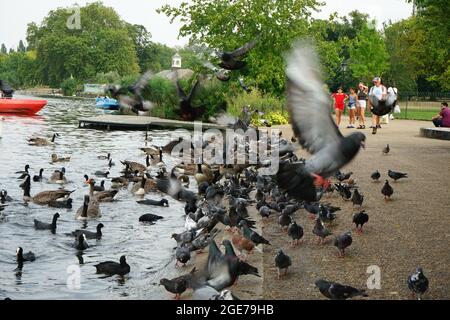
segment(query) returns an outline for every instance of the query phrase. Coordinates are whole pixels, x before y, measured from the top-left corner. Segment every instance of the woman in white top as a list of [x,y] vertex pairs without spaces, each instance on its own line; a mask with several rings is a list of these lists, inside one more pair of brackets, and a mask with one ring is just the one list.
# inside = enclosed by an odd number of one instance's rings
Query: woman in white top
[[365,129],[365,114],[367,99],[368,91],[368,87],[363,84],[365,83],[361,82],[360,82],[358,86],[358,94],[357,92],[358,97],[357,104],[357,114],[359,122],[358,130],[359,129]]
[[[381,78],[376,76],[373,80],[374,86],[372,87],[371,88],[369,92],[369,96],[373,96],[377,97],[378,100],[383,100],[385,99],[387,94],[387,90],[385,86],[381,84]],[[371,128],[373,128],[372,134],[376,134],[378,128],[381,128],[380,123],[380,117],[372,113],[372,124]],[[371,111],[372,107],[370,103],[370,98],[369,101],[369,105]]]

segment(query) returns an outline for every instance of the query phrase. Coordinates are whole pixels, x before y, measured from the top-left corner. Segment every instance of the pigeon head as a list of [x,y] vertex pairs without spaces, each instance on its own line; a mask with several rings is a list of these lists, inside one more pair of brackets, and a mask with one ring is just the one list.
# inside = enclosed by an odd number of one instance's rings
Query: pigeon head
[[344,138],[341,143],[341,150],[346,159],[351,160],[358,152],[361,147],[365,148],[365,143],[366,137],[363,133],[359,132],[356,132]]

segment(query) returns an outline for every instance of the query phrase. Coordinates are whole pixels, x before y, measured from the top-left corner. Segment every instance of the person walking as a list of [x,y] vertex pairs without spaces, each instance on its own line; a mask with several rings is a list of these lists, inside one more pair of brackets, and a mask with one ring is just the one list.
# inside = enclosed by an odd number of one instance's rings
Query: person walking
[[365,123],[365,112],[367,104],[368,88],[369,87],[365,86],[363,82],[360,82],[358,86],[358,90],[357,97],[358,97],[357,104],[357,112],[359,123],[358,129],[364,129],[366,128]]
[[358,97],[354,88],[350,88],[349,90],[350,92],[348,100],[349,100],[348,104],[349,108],[349,126],[347,127],[348,129],[355,128],[356,122],[356,108]]
[[[383,100],[385,99],[387,94],[387,90],[385,86],[382,83],[382,81],[380,77],[376,77],[372,80],[374,85],[370,88],[369,95],[370,96],[374,96],[379,100]],[[372,113],[372,124],[371,128],[373,129],[372,134],[376,134],[377,133],[377,129],[381,129],[380,121],[380,117]],[[372,111],[372,107],[369,98],[369,107]]]
[[337,92],[332,94],[332,98],[334,99],[334,106],[336,117],[336,123],[339,128],[341,122],[341,118],[345,108],[345,100],[348,99],[348,95],[344,93],[341,87],[339,87],[337,91]]

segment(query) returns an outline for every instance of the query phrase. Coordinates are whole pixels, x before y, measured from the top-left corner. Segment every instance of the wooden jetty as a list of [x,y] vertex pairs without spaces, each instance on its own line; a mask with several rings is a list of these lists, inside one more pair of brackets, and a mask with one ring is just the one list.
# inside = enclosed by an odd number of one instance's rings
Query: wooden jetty
[[[110,115],[109,115],[103,115],[87,118],[83,118],[79,119],[79,128],[83,128],[107,130],[133,130],[148,131],[152,129],[181,129],[194,130],[195,123],[193,122],[182,121],[165,119],[153,117],[141,116]],[[224,126],[208,123],[201,123],[202,130],[214,129],[223,130],[228,129]]]

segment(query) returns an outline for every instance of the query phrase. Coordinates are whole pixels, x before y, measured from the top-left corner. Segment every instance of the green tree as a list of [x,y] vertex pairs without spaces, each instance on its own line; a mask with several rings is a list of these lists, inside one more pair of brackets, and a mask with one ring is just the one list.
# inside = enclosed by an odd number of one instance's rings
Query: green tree
[[355,39],[351,44],[349,48],[349,67],[352,72],[353,76],[361,81],[370,82],[374,76],[382,76],[388,68],[388,53],[383,39],[376,29],[370,28],[366,25],[362,29]]
[[4,43],[2,43],[0,51],[1,54],[5,54],[5,56],[8,52],[8,51]]
[[20,40],[17,50],[19,52],[26,52],[26,48],[22,40]]
[[97,73],[116,71],[122,76],[139,73],[139,67],[135,47],[127,23],[121,20],[118,14],[111,8],[103,6],[99,1],[81,8],[81,30],[74,30],[67,28],[67,21],[71,13],[62,8],[51,11],[38,28],[35,24],[29,24],[27,38],[31,48],[36,48],[40,77],[43,83],[58,87],[62,81],[72,75],[77,79],[82,80],[94,78]]
[[179,18],[183,24],[180,30],[180,36],[190,37],[191,44],[205,46],[212,49],[233,50],[260,35],[260,40],[257,45],[247,56],[248,69],[243,72],[256,83],[254,84],[265,92],[273,92],[280,96],[284,91],[285,87],[284,62],[283,54],[288,50],[295,39],[307,35],[310,24],[310,13],[320,7],[321,3],[315,0],[246,0],[240,1],[218,0],[214,1],[206,0],[193,0],[177,6],[165,5],[157,11],[165,14],[173,20]]

